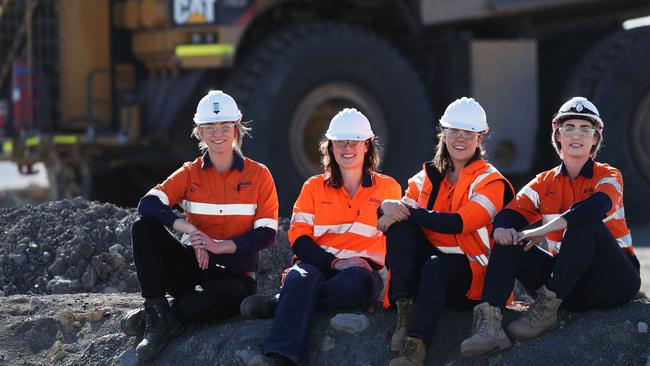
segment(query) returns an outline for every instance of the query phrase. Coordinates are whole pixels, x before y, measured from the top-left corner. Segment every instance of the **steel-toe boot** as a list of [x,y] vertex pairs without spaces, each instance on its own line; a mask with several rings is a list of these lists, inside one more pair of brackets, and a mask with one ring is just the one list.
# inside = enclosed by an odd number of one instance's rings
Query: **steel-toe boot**
[[415,337],[411,337],[407,336],[404,342],[404,349],[402,357],[395,358],[390,361],[389,366],[423,366],[423,362],[425,358],[426,354],[426,347],[424,343],[421,339]]
[[557,298],[556,294],[544,285],[537,290],[537,296],[535,300],[528,310],[524,313],[516,320],[511,322],[507,327],[507,334],[518,340],[526,340],[534,338],[549,330],[557,328],[559,324],[557,316],[557,312],[563,300]]
[[274,317],[279,301],[279,294],[274,295],[251,295],[243,300],[240,305],[240,312],[243,317],[252,319],[257,318],[257,319],[270,318]]
[[473,312],[474,313],[472,335],[461,343],[460,350],[462,356],[467,357],[477,356],[505,349],[511,347],[511,342],[502,327],[502,314],[498,307],[491,306],[487,301],[474,307]]
[[143,340],[136,346],[136,351],[139,361],[145,361],[150,360],[158,356],[170,340],[179,336],[184,332],[184,326],[177,318],[170,308],[166,298],[163,296],[152,299],[147,299],[144,303],[145,330]]
[[146,325],[144,308],[140,308],[129,311],[121,320],[120,325],[121,329],[124,334],[128,336],[141,336],[144,334]]
[[396,328],[391,338],[390,346],[392,351],[396,351],[402,353],[404,347],[405,335],[410,324],[415,303],[413,298],[401,299],[396,302],[397,310],[397,321]]

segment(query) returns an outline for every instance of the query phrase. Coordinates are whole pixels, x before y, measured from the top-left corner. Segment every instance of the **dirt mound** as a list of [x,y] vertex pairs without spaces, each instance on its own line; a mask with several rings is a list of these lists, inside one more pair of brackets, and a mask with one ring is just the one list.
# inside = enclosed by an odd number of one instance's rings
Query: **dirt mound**
[[[114,293],[119,292],[140,292],[133,262],[130,233],[132,224],[139,216],[134,208],[125,209],[108,203],[91,202],[79,197],[71,200],[49,202],[38,205],[27,205],[21,208],[0,209],[0,289],[5,295],[30,293],[39,294],[56,294],[90,292]],[[262,267],[259,279],[260,292],[277,292],[281,270],[290,263],[290,251],[286,236],[287,220],[282,220],[278,245],[261,253]]]

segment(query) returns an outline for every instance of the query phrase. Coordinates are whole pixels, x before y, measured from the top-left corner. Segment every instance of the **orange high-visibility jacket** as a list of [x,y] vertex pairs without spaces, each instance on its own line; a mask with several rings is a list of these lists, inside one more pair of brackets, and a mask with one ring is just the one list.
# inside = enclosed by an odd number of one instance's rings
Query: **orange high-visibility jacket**
[[292,246],[299,237],[308,236],[323,249],[341,259],[356,257],[366,258],[383,267],[386,250],[385,237],[381,231],[377,229],[377,211],[383,200],[390,199],[399,199],[401,195],[401,187],[393,178],[374,172],[364,176],[364,181],[354,196],[350,198],[345,188],[335,188],[325,182],[324,175],[317,175],[310,178],[304,183],[301,192],[294,205],[290,228],[288,232],[288,237]]
[[[444,234],[423,228],[424,233],[431,244],[444,253],[453,254],[464,254],[468,258],[472,274],[472,280],[470,288],[466,294],[469,299],[481,299],[484,279],[493,242],[490,234],[492,229],[492,220],[505,204],[504,200],[511,198],[513,190],[509,182],[495,167],[483,160],[477,160],[462,169],[458,180],[454,186],[438,174],[438,177],[431,177],[427,173],[427,164],[423,164],[423,170],[410,179],[408,188],[402,201],[406,206],[424,208],[444,213],[456,213],[460,215],[463,223],[462,234]],[[439,186],[432,207],[430,198],[435,185]]]
[[[539,174],[523,188],[519,191],[515,198],[506,208],[514,210],[526,218],[529,224],[536,222],[541,219],[543,223],[549,222],[569,210],[574,203],[584,200],[597,192],[601,192],[607,195],[612,203],[612,207],[603,221],[618,243],[620,247],[630,254],[634,255],[631,235],[626,223],[623,202],[623,183],[622,176],[619,170],[606,164],[595,162],[589,158],[578,176],[572,182],[563,165]],[[550,252],[555,254],[559,252],[564,231],[549,232],[546,236]]]
[[231,169],[221,174],[212,168],[212,164],[204,162],[205,157],[200,157],[191,162],[187,162],[164,181],[146,194],[157,196],[161,202],[171,207],[179,203],[185,212],[186,220],[207,235],[216,240],[232,239],[260,227],[267,227],[277,231],[278,227],[278,200],[275,185],[271,174],[266,166],[236,153],[235,160]]

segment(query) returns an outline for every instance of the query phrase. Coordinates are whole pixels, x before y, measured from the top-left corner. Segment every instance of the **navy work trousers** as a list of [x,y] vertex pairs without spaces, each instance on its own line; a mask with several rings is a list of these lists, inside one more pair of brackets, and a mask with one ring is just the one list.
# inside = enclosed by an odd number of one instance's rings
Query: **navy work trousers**
[[377,300],[383,287],[382,279],[377,271],[369,271],[363,268],[357,267],[348,268],[342,271],[330,270],[325,271],[315,265],[299,260],[288,272],[281,290],[277,309],[270,336],[265,347],[265,353],[277,353],[290,359],[298,365],[304,365],[308,363],[310,330],[315,311],[324,311],[346,309],[353,309],[363,307]]
[[414,313],[407,334],[422,339],[427,345],[431,340],[445,306],[463,310],[470,309],[477,302],[467,299],[466,294],[471,285],[472,275],[468,260],[465,255],[455,254],[444,254],[431,244],[420,227],[411,221],[407,220],[392,225],[387,232],[387,252],[386,263],[390,273],[390,299],[394,303],[401,299],[416,298]]
[[[212,266],[205,270],[199,268],[193,249],[182,245],[170,234],[160,222],[153,218],[145,216],[136,221],[132,228],[132,240],[134,261],[144,299],[151,299],[169,294],[174,297],[172,309],[176,312],[180,320],[185,323],[198,323],[231,316],[238,315],[241,301],[256,291],[256,281],[248,275],[233,272],[223,268]],[[201,290],[195,289],[198,284]]]
[[639,263],[635,256],[628,254],[621,249],[609,230],[605,226],[601,220],[567,227],[562,242],[560,252],[555,256],[536,246],[525,252],[522,246],[500,245],[496,244],[492,250],[486,276],[483,299],[493,306],[504,307],[517,278],[531,295],[543,285],[556,294],[558,298],[563,299],[562,307],[570,310],[579,311],[617,306],[629,302],[636,294],[640,287]]

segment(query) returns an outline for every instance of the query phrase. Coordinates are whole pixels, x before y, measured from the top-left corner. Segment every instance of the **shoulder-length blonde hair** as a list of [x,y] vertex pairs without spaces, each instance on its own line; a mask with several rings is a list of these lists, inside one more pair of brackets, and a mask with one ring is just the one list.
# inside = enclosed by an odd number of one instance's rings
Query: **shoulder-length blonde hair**
[[[321,154],[321,161],[325,176],[325,182],[333,187],[338,188],[343,184],[341,171],[339,166],[335,159],[332,140],[325,138],[323,138],[320,142],[319,146]],[[364,174],[371,171],[377,171],[380,163],[380,158],[381,148],[375,137],[364,141],[367,145],[368,149],[364,156],[363,169]]]
[[[242,137],[246,135],[250,137],[251,135],[252,128],[247,125],[252,121],[243,122],[240,120],[238,121],[232,121],[235,125],[235,139],[233,142],[233,147],[238,153],[242,154],[241,148],[243,139]],[[195,125],[192,130],[190,136],[196,138],[199,142],[198,147],[201,152],[205,152],[208,148],[206,144],[200,139],[198,131],[199,129],[199,125]]]

